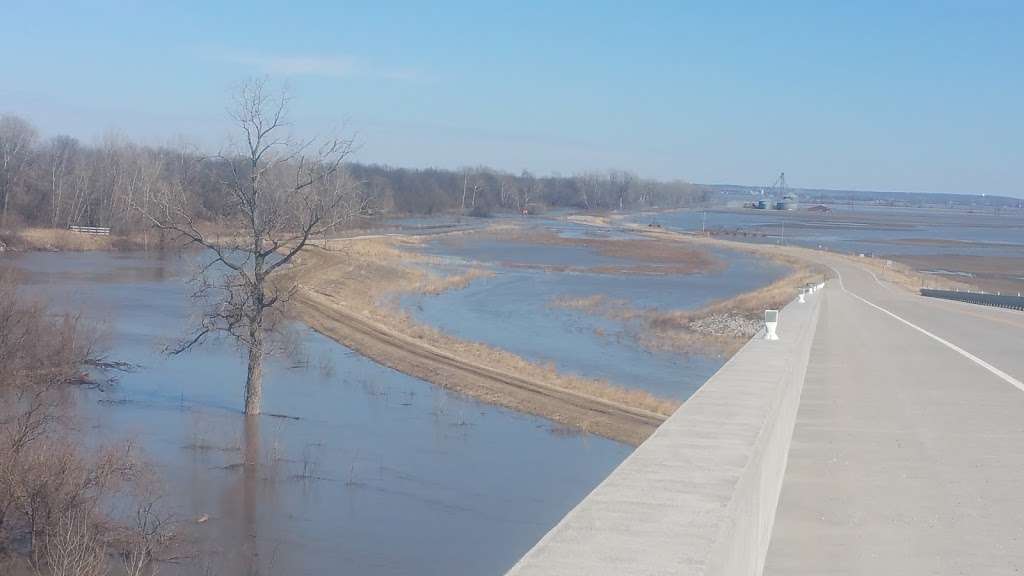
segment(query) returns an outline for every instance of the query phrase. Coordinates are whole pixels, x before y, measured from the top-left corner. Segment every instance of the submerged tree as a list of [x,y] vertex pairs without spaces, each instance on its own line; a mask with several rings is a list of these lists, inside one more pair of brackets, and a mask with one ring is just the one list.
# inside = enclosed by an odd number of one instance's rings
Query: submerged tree
[[227,335],[249,352],[245,394],[245,414],[259,414],[261,406],[263,362],[268,349],[268,339],[281,328],[281,308],[297,287],[278,274],[315,238],[345,223],[362,210],[365,200],[345,173],[343,162],[352,150],[352,139],[337,138],[300,140],[290,136],[287,93],[272,95],[267,81],[255,80],[242,85],[235,96],[231,116],[240,132],[240,142],[229,151],[203,164],[218,175],[228,195],[227,215],[212,226],[202,224],[194,196],[186,193],[194,174],[180,168],[178,183],[161,187],[139,208],[157,228],[178,233],[190,243],[204,248],[210,258],[197,276],[197,288],[193,296],[204,305],[193,332],[170,350],[172,354],[182,353],[216,335]]

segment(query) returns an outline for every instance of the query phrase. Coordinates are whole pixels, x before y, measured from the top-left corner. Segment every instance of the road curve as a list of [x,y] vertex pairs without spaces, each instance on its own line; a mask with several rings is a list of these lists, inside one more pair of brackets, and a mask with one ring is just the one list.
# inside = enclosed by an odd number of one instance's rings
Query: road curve
[[822,255],[823,262],[833,267],[840,277],[825,292],[765,568],[765,574],[1020,574],[1024,569],[1024,503],[1019,480],[1024,469],[1024,391],[1015,384],[1024,379],[1024,313],[924,298],[884,283],[852,260]]

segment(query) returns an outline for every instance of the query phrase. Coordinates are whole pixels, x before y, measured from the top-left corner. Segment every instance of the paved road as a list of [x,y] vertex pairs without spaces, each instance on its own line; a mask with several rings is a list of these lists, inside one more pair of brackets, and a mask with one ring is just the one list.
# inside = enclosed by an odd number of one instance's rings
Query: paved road
[[824,291],[819,323],[804,386],[765,572],[770,575],[818,574],[1024,574],[1024,389],[1024,313],[918,297],[879,283],[870,273],[848,263],[833,262],[843,278]]

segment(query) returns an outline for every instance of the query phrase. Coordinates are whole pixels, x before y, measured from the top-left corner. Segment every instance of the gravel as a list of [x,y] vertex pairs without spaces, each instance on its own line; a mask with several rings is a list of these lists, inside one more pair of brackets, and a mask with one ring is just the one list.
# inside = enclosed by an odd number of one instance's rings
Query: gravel
[[710,315],[690,322],[689,327],[692,331],[706,335],[750,338],[758,333],[762,327],[762,322],[758,319],[753,319],[736,313],[723,313]]

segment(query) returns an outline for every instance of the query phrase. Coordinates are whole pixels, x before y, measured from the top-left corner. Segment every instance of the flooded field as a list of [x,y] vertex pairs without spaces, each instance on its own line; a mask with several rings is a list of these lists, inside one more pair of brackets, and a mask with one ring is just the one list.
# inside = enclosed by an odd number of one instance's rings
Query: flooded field
[[835,206],[833,211],[823,213],[809,212],[804,208],[793,212],[745,209],[741,210],[682,211],[632,216],[629,221],[645,225],[655,224],[676,230],[698,232],[703,228],[724,238],[755,242],[793,244],[848,253],[862,253],[900,261],[924,273],[961,279],[983,290],[998,291],[1024,291],[1024,213],[1018,210],[999,213],[930,208],[924,209],[877,207],[859,207],[852,209]]
[[949,253],[988,256],[1024,256],[1024,215],[1018,213],[986,214],[936,209],[891,209],[834,210],[826,213],[813,213],[803,209],[794,212],[748,209],[740,210],[682,211],[630,217],[631,221],[643,224],[655,223],[671,229],[700,232],[703,223],[705,229],[716,232],[748,232],[750,236],[738,238],[773,243],[783,242],[850,253],[862,253],[880,255],[925,255]]
[[[81,390],[77,405],[81,429],[97,442],[132,438],[156,466],[166,494],[159,504],[173,512],[182,532],[200,555],[161,567],[161,574],[501,574],[630,452],[630,447],[597,437],[568,433],[545,420],[474,402],[376,364],[309,330],[297,327],[304,352],[272,362],[265,380],[264,415],[248,425],[240,413],[245,367],[239,353],[227,345],[212,345],[178,357],[161,355],[160,347],[181,331],[188,314],[186,277],[191,258],[101,253],[66,254],[32,253],[6,259],[26,273],[26,289],[70,310],[80,309],[109,325],[111,358],[138,366],[101,390]],[[240,465],[246,457],[261,462],[256,468]],[[652,285],[650,302],[662,298]]]
[[[498,240],[485,235],[431,240],[423,251],[443,258],[453,266],[485,265],[496,274],[473,282],[468,287],[435,295],[410,295],[402,303],[419,320],[466,340],[480,341],[510,351],[534,362],[550,363],[565,372],[606,380],[618,385],[646,390],[658,396],[680,400],[687,398],[725,362],[722,356],[652,351],[640,344],[635,336],[640,326],[559,306],[560,301],[602,296],[641,309],[666,310],[691,309],[763,286],[783,276],[786,268],[741,252],[719,251],[710,254],[715,264],[710,270],[688,273],[632,274],[629,269],[644,263],[638,259],[606,255],[593,246]],[[555,232],[567,238],[622,237],[622,232],[611,234],[570,223],[556,222],[530,229],[526,236]],[[592,273],[607,268],[620,273]]]

